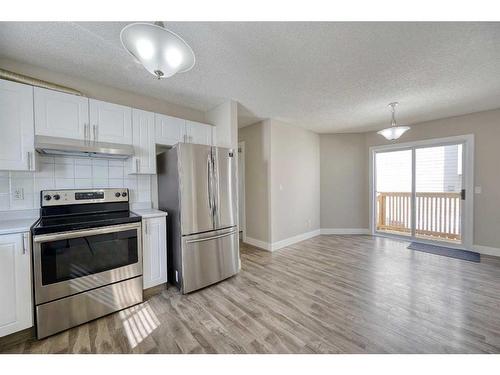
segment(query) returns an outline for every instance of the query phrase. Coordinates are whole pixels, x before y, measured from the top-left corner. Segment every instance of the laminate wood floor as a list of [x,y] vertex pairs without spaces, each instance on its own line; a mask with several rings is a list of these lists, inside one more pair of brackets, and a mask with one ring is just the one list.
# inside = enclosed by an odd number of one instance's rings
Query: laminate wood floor
[[80,326],[40,341],[33,340],[8,348],[7,353],[483,353],[500,353],[500,258],[484,257],[480,264],[407,250],[407,242],[368,236],[320,236],[271,253],[265,252],[247,245],[241,247],[242,271],[236,276],[218,284],[183,297],[172,287],[140,305]]

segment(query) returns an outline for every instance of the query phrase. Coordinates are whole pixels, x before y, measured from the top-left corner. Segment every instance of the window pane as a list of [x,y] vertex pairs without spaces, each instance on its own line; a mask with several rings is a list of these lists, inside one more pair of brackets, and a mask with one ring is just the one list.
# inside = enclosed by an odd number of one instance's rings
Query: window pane
[[437,240],[442,240],[461,243],[461,215],[462,211],[460,194],[462,187],[462,144],[422,148],[415,149],[416,168],[416,237]]
[[376,192],[376,227],[378,231],[402,235],[411,235],[411,202],[412,180],[412,150],[402,150],[404,151],[381,152],[375,154]]

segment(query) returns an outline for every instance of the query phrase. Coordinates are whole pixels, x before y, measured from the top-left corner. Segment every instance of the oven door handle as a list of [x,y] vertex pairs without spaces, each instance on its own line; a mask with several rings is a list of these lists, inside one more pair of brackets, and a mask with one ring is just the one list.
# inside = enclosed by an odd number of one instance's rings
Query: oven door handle
[[81,237],[97,235],[136,229],[140,229],[140,222],[136,222],[130,224],[118,225],[102,227],[91,229],[80,230],[67,232],[63,232],[52,234],[48,234],[38,235],[33,237],[33,242],[39,243],[44,242],[61,240]]

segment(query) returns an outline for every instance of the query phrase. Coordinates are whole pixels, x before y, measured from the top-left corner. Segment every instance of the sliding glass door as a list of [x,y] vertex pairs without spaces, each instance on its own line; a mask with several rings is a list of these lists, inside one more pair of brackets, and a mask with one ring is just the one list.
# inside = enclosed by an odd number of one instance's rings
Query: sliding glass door
[[466,164],[472,166],[471,162],[466,160],[465,141],[447,142],[439,145],[435,141],[428,145],[421,141],[415,145],[406,147],[393,145],[372,150],[372,197],[373,233],[400,236],[414,240],[461,246],[466,244],[464,238],[465,228],[472,220],[467,220],[467,216],[472,214],[471,206],[467,209],[465,198]]

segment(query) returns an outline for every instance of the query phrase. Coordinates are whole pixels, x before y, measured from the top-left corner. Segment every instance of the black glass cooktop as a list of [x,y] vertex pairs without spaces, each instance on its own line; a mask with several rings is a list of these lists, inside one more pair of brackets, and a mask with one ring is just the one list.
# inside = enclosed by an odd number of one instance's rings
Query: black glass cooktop
[[129,211],[117,211],[113,212],[91,213],[86,214],[60,215],[42,217],[32,226],[32,233],[35,235],[85,229],[113,225],[122,224],[141,221],[141,217]]

